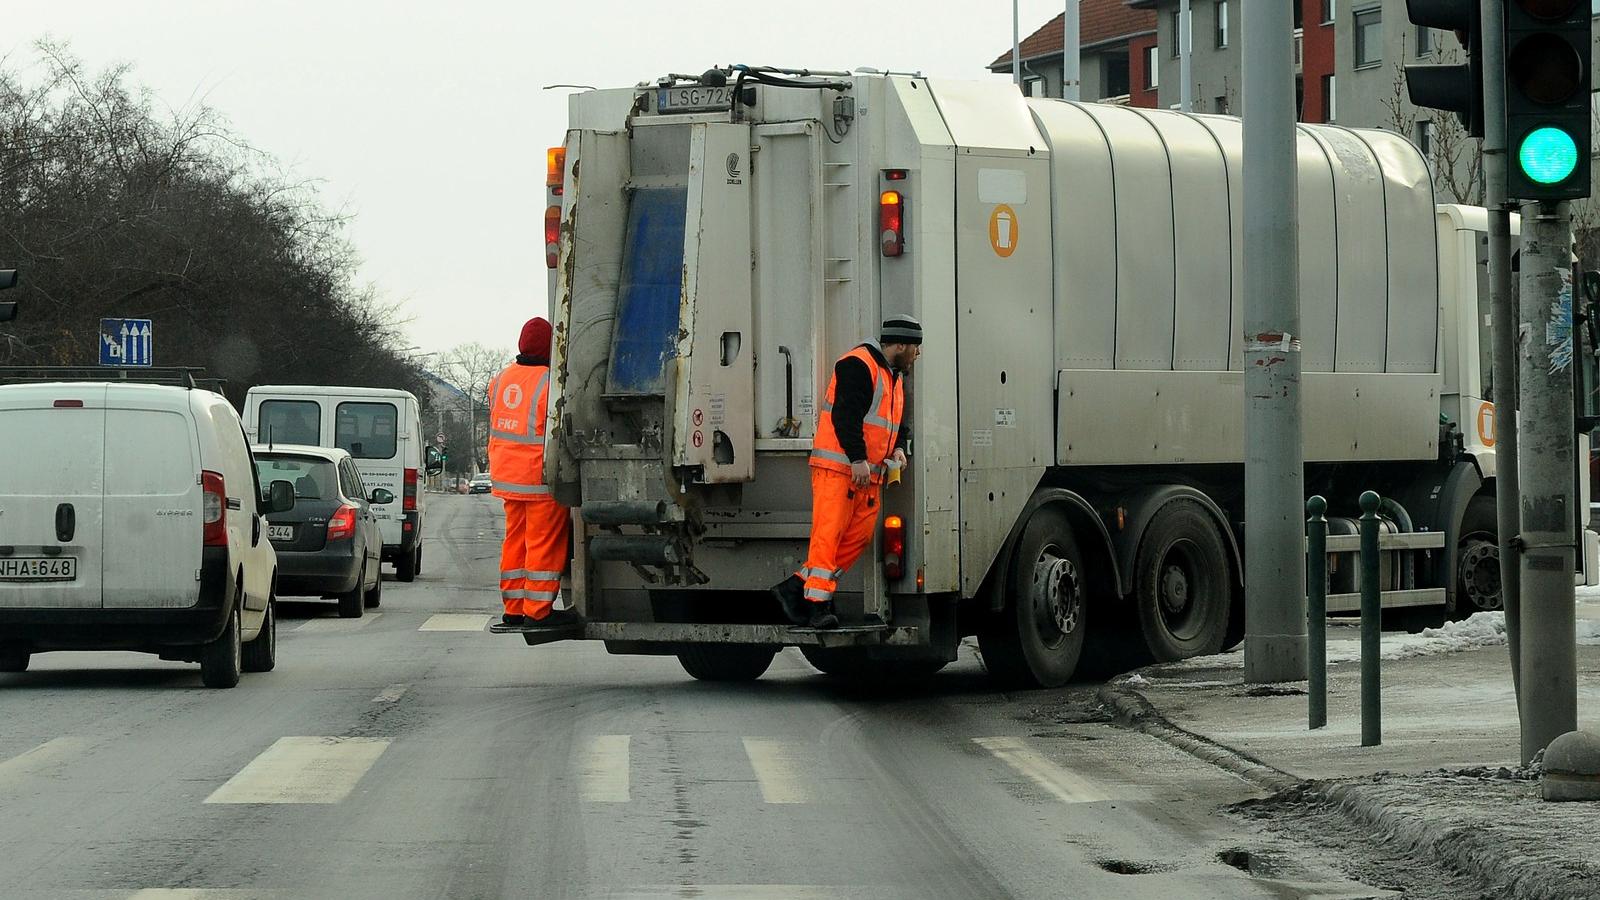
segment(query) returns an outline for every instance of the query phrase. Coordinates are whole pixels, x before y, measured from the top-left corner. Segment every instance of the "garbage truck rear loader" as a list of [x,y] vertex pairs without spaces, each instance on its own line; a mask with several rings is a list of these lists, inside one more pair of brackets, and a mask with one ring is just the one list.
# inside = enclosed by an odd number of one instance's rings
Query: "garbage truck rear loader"
[[[977,634],[987,669],[1013,684],[1059,685],[1071,677],[1086,649],[1163,660],[1216,652],[1242,636],[1243,380],[1241,127],[1238,119],[1020,97],[1012,86],[903,76],[738,68],[573,96],[562,171],[547,479],[578,522],[569,592],[589,620],[583,635],[620,654],[673,654],[699,679],[758,678],[781,647],[795,644],[822,671],[859,675],[933,671],[954,659],[961,637]],[[1300,269],[1307,485],[1348,518],[1362,489],[1394,498],[1391,524],[1448,533],[1446,551],[1417,551],[1390,568],[1405,602],[1459,607],[1456,534],[1485,476],[1441,414],[1444,387],[1439,285],[1441,261],[1435,209],[1426,162],[1408,142],[1388,132],[1305,125],[1299,128]],[[790,629],[767,590],[806,559],[811,437],[833,362],[896,313],[918,317],[926,339],[907,393],[912,450],[903,482],[885,489],[883,529],[836,596],[847,626],[831,633]],[[1473,328],[1475,310],[1450,321]]]

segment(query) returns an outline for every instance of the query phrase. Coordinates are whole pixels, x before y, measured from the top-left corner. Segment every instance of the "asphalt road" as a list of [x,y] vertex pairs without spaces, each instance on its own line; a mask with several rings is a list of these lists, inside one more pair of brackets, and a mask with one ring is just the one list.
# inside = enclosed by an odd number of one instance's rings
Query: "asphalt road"
[[[483,630],[495,613],[500,503],[491,497],[430,495],[424,573],[413,585],[387,581],[382,608],[358,620],[338,620],[330,603],[283,604],[277,669],[224,692],[201,689],[197,667],[126,653],[36,655],[31,671],[0,679],[0,898],[659,898],[1349,898],[1381,895],[1336,877],[1334,861],[1216,809],[1257,794],[1251,786],[1102,718],[1089,685],[1056,692],[995,693],[971,654],[910,693],[864,693],[819,676],[791,649],[753,686],[695,683],[669,658],[613,657],[587,642],[535,647]],[[1241,851],[1250,854],[1254,875],[1226,863]]]

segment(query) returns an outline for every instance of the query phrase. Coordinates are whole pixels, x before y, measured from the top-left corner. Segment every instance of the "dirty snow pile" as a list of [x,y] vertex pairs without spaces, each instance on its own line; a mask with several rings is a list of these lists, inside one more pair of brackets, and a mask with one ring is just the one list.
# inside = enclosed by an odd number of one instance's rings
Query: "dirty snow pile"
[[[1428,628],[1417,634],[1397,633],[1382,634],[1381,659],[1395,660],[1502,645],[1507,642],[1505,616],[1501,611],[1478,613],[1464,620],[1449,622],[1438,628]],[[1329,640],[1327,658],[1329,663],[1360,661],[1360,644],[1358,640]]]

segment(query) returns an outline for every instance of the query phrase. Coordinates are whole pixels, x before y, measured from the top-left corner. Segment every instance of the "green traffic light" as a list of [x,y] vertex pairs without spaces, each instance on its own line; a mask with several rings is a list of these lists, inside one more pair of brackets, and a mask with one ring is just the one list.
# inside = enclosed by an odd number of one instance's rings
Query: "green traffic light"
[[1518,153],[1518,162],[1524,175],[1534,182],[1547,185],[1556,184],[1565,180],[1574,172],[1579,161],[1578,149],[1572,137],[1564,131],[1556,127],[1544,126],[1531,131],[1523,138]]

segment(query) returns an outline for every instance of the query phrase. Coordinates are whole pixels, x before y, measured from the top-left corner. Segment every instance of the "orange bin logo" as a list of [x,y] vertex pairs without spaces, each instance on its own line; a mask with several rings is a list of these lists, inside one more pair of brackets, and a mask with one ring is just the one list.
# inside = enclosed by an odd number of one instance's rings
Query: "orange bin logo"
[[992,248],[998,257],[1007,258],[1013,254],[1019,242],[1020,237],[1018,216],[1012,206],[1000,204],[993,209],[989,221],[989,235]]

